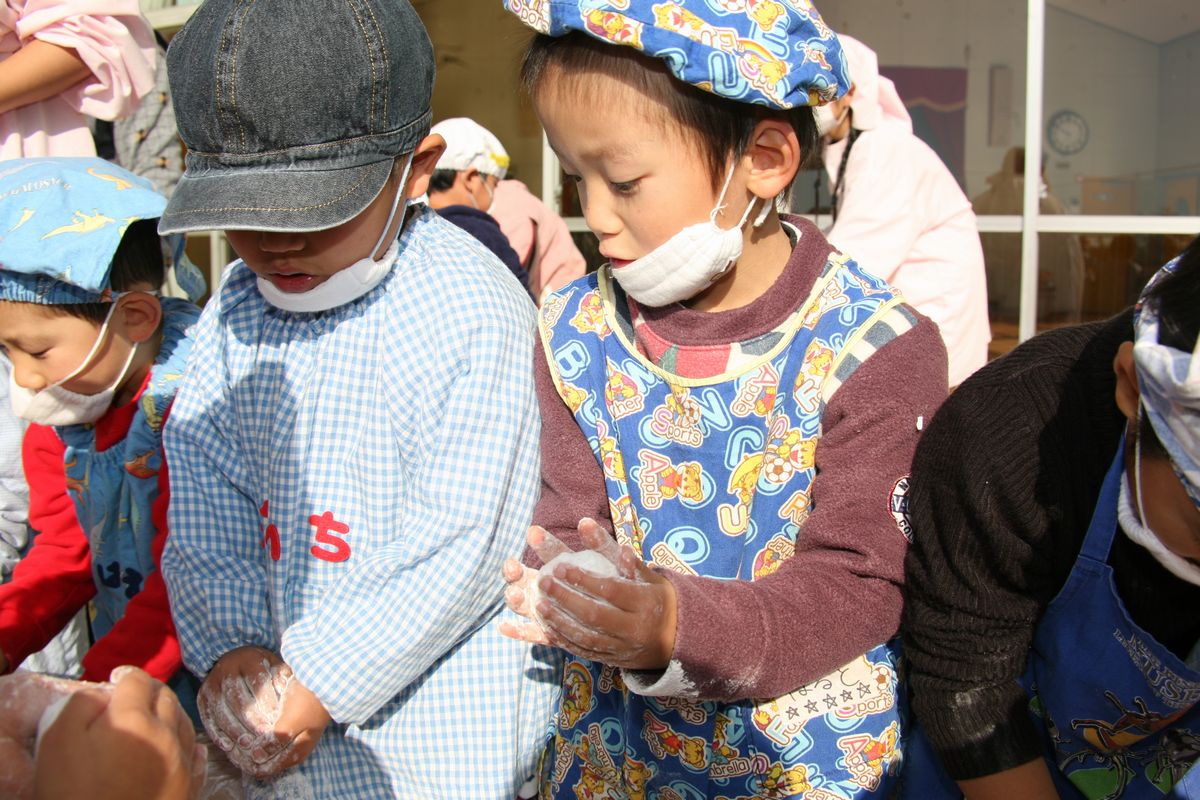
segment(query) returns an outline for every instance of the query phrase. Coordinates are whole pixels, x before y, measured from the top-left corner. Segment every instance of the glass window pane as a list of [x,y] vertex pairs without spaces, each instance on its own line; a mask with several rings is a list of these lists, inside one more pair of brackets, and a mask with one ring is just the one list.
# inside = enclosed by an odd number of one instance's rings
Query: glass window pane
[[1179,254],[1192,240],[1191,236],[1134,234],[1041,234],[1039,256],[1045,260],[1039,267],[1037,327],[1039,331],[1068,324],[1105,319],[1135,303],[1146,282],[1164,264]]
[[998,233],[988,232],[980,235],[984,253],[987,281],[989,316],[993,340],[989,343],[989,357],[993,358],[1009,351],[1017,345],[1020,295],[1021,251],[1021,233]]
[[[881,73],[892,79],[913,120],[914,132],[936,151],[971,199],[989,193],[990,178],[1015,158],[1009,151],[1024,144],[1026,6],[1024,2],[997,3],[993,0],[913,1],[883,6],[875,0],[822,0],[817,4],[826,22],[838,32],[850,34],[877,52]],[[817,171],[802,172],[793,187],[793,208],[802,213],[813,213]],[[1016,206],[991,196],[984,214],[1020,214],[1019,193]],[[826,213],[828,208],[828,185],[821,187],[816,205]]]
[[1195,132],[1200,124],[1200,5],[1193,0],[1148,0],[1144,2],[1098,3],[1093,0],[1049,0],[1046,13],[1044,132],[1046,195],[1070,214],[1165,215],[1200,215],[1200,151],[1196,146]]

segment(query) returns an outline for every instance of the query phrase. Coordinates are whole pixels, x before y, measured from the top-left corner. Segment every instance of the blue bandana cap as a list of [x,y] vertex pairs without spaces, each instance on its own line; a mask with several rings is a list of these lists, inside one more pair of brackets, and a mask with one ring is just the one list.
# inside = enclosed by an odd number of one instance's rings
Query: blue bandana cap
[[1159,320],[1155,311],[1145,300],[1149,290],[1167,275],[1177,271],[1180,259],[1176,258],[1161,269],[1148,283],[1135,307],[1133,356],[1142,406],[1177,475],[1193,502],[1200,508],[1200,342],[1195,343],[1191,352],[1183,351],[1159,343]]
[[810,0],[574,0],[503,0],[505,7],[537,31],[557,38],[575,29],[604,42],[627,46],[664,61],[677,79],[723,98],[781,109],[821,105],[843,96],[850,87],[849,69],[836,35],[825,23]]
[[22,158],[0,164],[0,300],[53,305],[112,301],[110,274],[112,259],[128,226],[138,220],[160,218],[167,201],[149,182],[101,158]]

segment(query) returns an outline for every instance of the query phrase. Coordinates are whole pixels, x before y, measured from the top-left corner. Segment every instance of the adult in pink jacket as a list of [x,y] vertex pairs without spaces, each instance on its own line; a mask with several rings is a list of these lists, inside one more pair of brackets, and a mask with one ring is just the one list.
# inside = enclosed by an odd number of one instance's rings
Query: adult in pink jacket
[[949,356],[949,384],[955,387],[986,362],[990,333],[983,254],[972,205],[938,155],[913,133],[912,121],[891,80],[880,75],[875,52],[850,36],[837,34],[848,59],[853,86],[844,98],[817,109],[818,125],[824,140],[823,157],[833,190],[834,223],[827,234],[832,243],[852,256],[865,268],[897,287],[912,306],[937,322]]
[[0,160],[23,157],[95,155],[95,149],[86,118],[114,119],[132,112],[141,97],[154,89],[155,43],[152,29],[140,14],[138,0],[0,0]]

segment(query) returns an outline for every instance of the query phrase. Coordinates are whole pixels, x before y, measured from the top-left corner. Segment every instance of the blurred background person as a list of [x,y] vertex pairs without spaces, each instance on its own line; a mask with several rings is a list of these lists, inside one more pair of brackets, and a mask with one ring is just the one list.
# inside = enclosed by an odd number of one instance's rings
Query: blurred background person
[[429,205],[447,220],[469,233],[486,246],[506,265],[529,291],[528,274],[497,220],[489,214],[494,202],[494,188],[508,163],[508,157],[494,137],[469,119],[457,118],[437,123],[430,132],[441,135],[447,144],[430,180],[427,194]]
[[49,0],[7,0],[0,8],[0,159],[36,156],[83,156],[96,154],[87,116],[110,120],[129,114],[144,95],[153,90],[155,73],[155,42],[153,30],[141,16],[137,0],[96,0],[86,3]]
[[827,235],[831,242],[876,275],[900,289],[907,301],[938,324],[949,355],[949,384],[954,387],[986,362],[990,334],[983,253],[971,204],[948,169],[934,151],[913,133],[912,122],[891,80],[880,75],[876,53],[852,37],[838,33],[849,62],[852,87],[844,97],[817,109],[818,128],[823,138],[823,159],[832,187],[833,224]]
[[461,149],[461,154],[453,162],[468,165],[457,169],[477,168],[486,187],[486,194],[489,213],[496,219],[529,277],[528,286],[538,303],[549,292],[586,273],[586,260],[578,249],[564,220],[537,197],[519,180],[507,178],[510,159],[504,147],[492,133],[469,118],[452,118],[435,125],[434,132],[441,133],[448,143],[447,158],[452,150]]
[[[1079,235],[1070,233],[1041,233],[1038,237],[1038,314],[1041,319],[1055,324],[1071,324],[1081,321],[1084,280],[1084,260]],[[992,312],[1015,320],[1019,312],[1021,245],[1019,237],[1001,233],[984,233],[980,235],[987,265],[987,293]],[[1023,212],[1025,169],[1025,147],[1012,147],[1006,152],[1000,170],[987,178],[988,188],[971,200],[976,215],[1019,215]],[[1039,214],[1066,214],[1065,206],[1052,192],[1046,181],[1043,163],[1039,181]]]

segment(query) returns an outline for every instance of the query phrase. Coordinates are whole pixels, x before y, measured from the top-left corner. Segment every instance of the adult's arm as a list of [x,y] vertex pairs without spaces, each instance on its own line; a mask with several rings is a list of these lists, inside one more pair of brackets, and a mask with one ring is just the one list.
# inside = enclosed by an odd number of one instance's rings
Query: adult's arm
[[[30,47],[55,48],[58,71],[55,81],[48,81],[50,75],[42,74],[41,80],[52,84],[54,90],[40,99],[56,96],[80,113],[103,119],[115,119],[131,112],[141,97],[153,90],[156,64],[154,32],[142,15],[137,0],[102,0],[87,3],[88,13],[80,13],[80,3],[61,0],[26,0],[14,30],[22,44],[21,49],[0,65],[5,67]],[[69,65],[64,57],[73,63],[74,81],[63,73]]]

